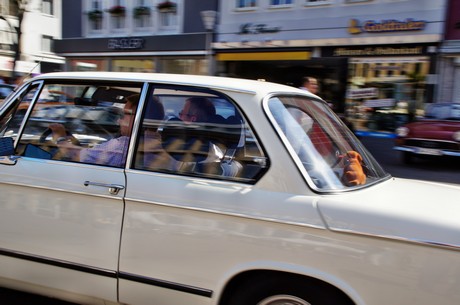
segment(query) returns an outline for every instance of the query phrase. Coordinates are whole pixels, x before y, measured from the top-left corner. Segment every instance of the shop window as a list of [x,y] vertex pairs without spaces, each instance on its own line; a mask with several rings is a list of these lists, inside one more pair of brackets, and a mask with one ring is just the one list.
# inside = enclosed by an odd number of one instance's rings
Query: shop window
[[152,60],[136,60],[132,59],[128,60],[124,59],[115,59],[117,60],[112,60],[112,71],[127,72],[145,72],[143,73],[155,72],[154,65],[154,61]]
[[365,63],[364,65],[363,63],[363,72],[362,76],[367,77],[369,72],[369,64]]
[[161,59],[160,61],[161,71],[157,72],[169,73],[182,74],[188,74],[207,75],[207,67],[206,60],[202,59],[183,59]]
[[91,59],[74,59],[70,61],[70,71],[108,71],[108,60],[104,59],[105,60]]
[[379,63],[377,63],[374,68],[374,77],[377,78],[380,76],[381,72],[380,68],[381,64]]

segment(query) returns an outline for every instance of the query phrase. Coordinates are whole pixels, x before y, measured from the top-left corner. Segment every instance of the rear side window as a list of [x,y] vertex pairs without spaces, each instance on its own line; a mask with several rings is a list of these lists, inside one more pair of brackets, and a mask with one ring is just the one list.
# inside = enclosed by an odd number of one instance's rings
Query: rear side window
[[246,120],[231,100],[224,96],[211,92],[204,92],[183,88],[152,88],[147,97],[146,105],[143,114],[135,159],[135,168],[145,170],[185,175],[253,183],[264,173],[267,167],[267,159],[259,143]]

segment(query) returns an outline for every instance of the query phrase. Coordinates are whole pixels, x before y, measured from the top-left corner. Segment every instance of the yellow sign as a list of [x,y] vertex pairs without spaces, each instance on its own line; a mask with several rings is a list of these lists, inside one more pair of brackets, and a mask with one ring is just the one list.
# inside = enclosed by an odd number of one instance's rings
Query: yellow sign
[[305,51],[298,51],[294,52],[259,52],[237,53],[217,53],[216,57],[218,61],[263,61],[286,60],[309,60],[311,57],[311,52]]
[[380,22],[377,22],[373,20],[366,20],[361,27],[359,20],[355,19],[351,19],[349,22],[348,31],[351,34],[358,34],[363,32],[374,33],[394,32],[407,31],[412,31],[423,30],[426,25],[426,21],[420,20],[416,20],[409,18],[403,21],[393,20],[384,20]]

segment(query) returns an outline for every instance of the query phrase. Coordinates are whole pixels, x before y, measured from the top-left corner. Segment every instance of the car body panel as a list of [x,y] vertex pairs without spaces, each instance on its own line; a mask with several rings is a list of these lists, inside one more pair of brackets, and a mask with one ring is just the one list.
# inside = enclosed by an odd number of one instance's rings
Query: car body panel
[[[46,84],[56,82],[102,81],[122,86],[133,82],[143,88],[129,149],[126,166],[122,168],[19,156],[0,156],[0,285],[87,304],[156,304],[222,305],[230,290],[231,294],[248,290],[241,279],[258,273],[272,279],[280,275],[291,276],[304,285],[326,284],[343,293],[342,303],[364,305],[403,304],[432,304],[457,305],[460,301],[460,228],[458,224],[460,188],[455,186],[392,178],[379,167],[323,101],[303,90],[272,83],[228,78],[166,74],[79,72],[45,74],[31,81]],[[175,172],[164,172],[137,167],[136,152],[142,146],[136,141],[141,135],[146,96],[157,87],[165,91],[191,92],[190,95],[204,93],[229,101],[239,110],[249,126],[242,134],[250,134],[250,141],[260,143],[264,169],[254,181]],[[369,184],[331,189],[315,186],[296,146],[303,143],[294,140],[301,130],[289,133],[294,117],[284,116],[290,124],[280,125],[273,111],[289,102],[301,104],[307,100],[315,111],[325,111],[320,120],[337,132],[334,138],[352,142],[344,147],[361,149],[367,165],[374,165],[378,174]],[[174,116],[180,109],[175,103],[168,111]],[[281,101],[270,109],[272,97]],[[327,149],[339,142],[325,141]],[[118,192],[113,192],[112,186],[118,186]],[[6,103],[14,103],[11,97]]]
[[[47,286],[65,290],[69,289],[69,282],[74,281],[83,285],[74,285],[71,290],[82,295],[93,294],[105,299],[116,300],[115,278],[118,262],[118,253],[123,210],[122,192],[115,196],[109,194],[109,188],[85,186],[85,181],[93,181],[125,185],[123,171],[91,166],[77,166],[67,163],[39,160],[24,157],[19,159],[14,166],[1,165],[0,185],[2,196],[1,204],[0,241],[1,249],[6,249],[15,259],[16,270],[26,267],[25,272],[17,272],[9,275],[15,280],[43,286],[48,278]],[[107,275],[96,279],[103,285],[97,291],[86,281],[95,281],[94,273],[100,273]],[[1,265],[11,264],[12,257],[1,256]],[[41,260],[56,267],[47,269],[37,265]],[[67,272],[57,271],[59,265],[67,266]],[[21,260],[25,257],[36,263],[24,264]],[[81,270],[88,271],[83,278]],[[43,278],[34,276],[30,274],[41,274]],[[40,270],[40,273],[35,273],[31,270]],[[65,276],[69,281],[62,281]]]
[[[460,205],[456,202],[444,199],[454,197],[460,191],[460,187],[452,185],[448,187],[442,186],[443,198],[439,198],[438,192],[440,188],[439,184],[395,178],[391,180],[380,184],[371,190],[367,189],[360,194],[348,194],[338,199],[332,198],[321,198],[317,204],[327,224],[328,228],[335,231],[382,237],[411,242],[418,242],[449,247],[460,250],[460,236],[456,233],[460,228],[457,217],[460,213]],[[420,219],[424,219],[429,225],[425,228],[420,226]],[[414,193],[408,191],[417,188],[417,195],[414,199]],[[373,204],[368,204],[371,197]]]
[[460,131],[460,121],[441,121],[425,120],[423,121],[415,122],[407,124],[406,127],[411,130],[410,136],[414,138],[424,138],[428,139],[441,140],[452,141],[452,134],[457,131]]

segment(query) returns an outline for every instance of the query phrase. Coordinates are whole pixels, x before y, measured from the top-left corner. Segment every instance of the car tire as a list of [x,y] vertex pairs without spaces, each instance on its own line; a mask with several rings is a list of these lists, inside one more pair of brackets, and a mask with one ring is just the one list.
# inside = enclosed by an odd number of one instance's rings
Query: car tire
[[414,157],[412,153],[408,152],[403,152],[402,155],[402,160],[404,164],[412,164],[414,160]]
[[354,304],[349,297],[335,287],[317,280],[298,276],[281,275],[269,276],[265,276],[252,278],[239,286],[238,290],[231,294],[229,300],[223,304],[230,305],[328,305],[349,305]]

